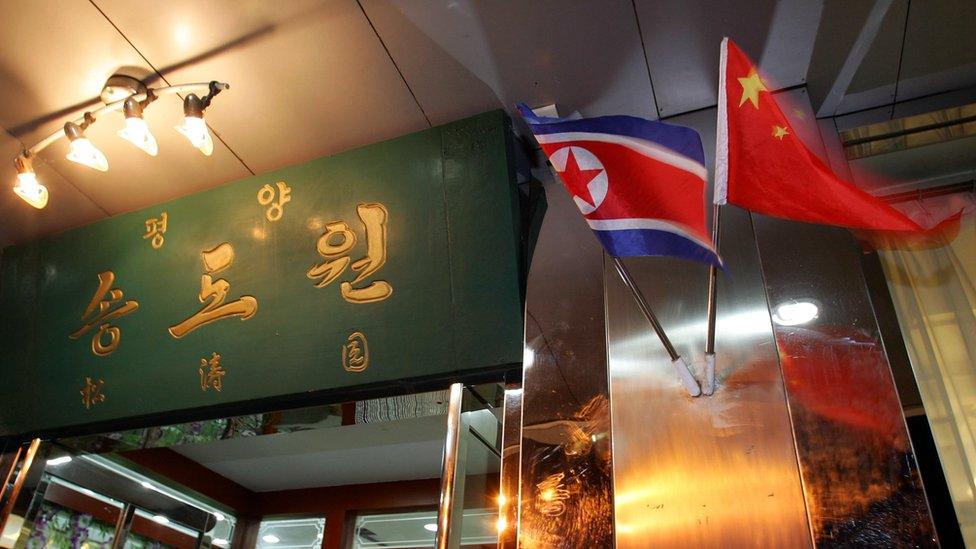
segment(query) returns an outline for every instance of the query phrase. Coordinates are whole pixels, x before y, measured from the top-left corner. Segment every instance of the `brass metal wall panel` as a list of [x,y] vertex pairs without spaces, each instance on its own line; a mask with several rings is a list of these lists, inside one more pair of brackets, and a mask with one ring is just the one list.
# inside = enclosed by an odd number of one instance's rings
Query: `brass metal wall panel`
[[755,215],[754,219],[766,288],[772,309],[791,300],[811,301],[819,306],[819,315],[810,322],[792,326],[773,324],[790,405],[799,461],[815,542],[818,547],[911,547],[936,545],[934,530],[890,369],[860,268],[859,249],[846,230],[791,222]]
[[498,533],[498,549],[513,549],[517,548],[519,486],[522,410],[522,384],[507,384],[504,393],[500,485],[498,499],[499,516]]
[[522,548],[564,547],[597,548],[613,546],[613,512],[606,346],[604,322],[602,249],[559,182],[554,181],[547,171],[536,175],[544,180],[548,207],[538,239],[527,282],[521,453],[519,543]]
[[[723,212],[723,254],[729,270],[719,278],[717,340],[717,388],[713,396],[692,398],[684,391],[664,349],[611,267],[605,272],[611,394],[617,547],[809,547],[811,542],[787,408],[749,215],[741,210],[729,209]],[[663,258],[633,258],[625,261],[681,354],[692,362],[700,380],[705,335],[707,268],[693,263]]]

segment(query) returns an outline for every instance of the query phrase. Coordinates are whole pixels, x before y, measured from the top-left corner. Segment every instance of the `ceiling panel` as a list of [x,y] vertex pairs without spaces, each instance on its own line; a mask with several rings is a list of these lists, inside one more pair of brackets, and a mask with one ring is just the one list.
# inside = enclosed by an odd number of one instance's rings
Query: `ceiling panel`
[[931,94],[976,85],[976,2],[953,0],[928,0],[912,3],[907,24],[897,100],[900,101]]
[[364,6],[431,121],[439,123],[502,105],[510,110],[516,101],[535,106],[557,103],[563,113],[578,111],[587,116],[628,114],[656,119],[657,115],[631,1],[577,1],[461,0],[430,2],[407,0],[364,0]]
[[728,36],[761,66],[766,80],[779,88],[803,83],[809,65],[820,17],[821,3],[800,0],[740,2],[715,2],[707,0],[637,0],[636,4],[658,105],[662,118],[716,104],[720,45],[722,38]]
[[439,477],[446,425],[444,416],[427,417],[372,424],[364,424],[233,439],[172,447],[175,451],[254,491],[264,491],[431,478]]
[[99,6],[170,83],[216,79],[228,82],[232,88],[218,97],[207,114],[208,122],[222,135],[230,147],[257,173],[408,133],[428,126],[423,116],[355,0],[277,2],[227,0],[208,2],[177,0],[165,3],[166,9],[147,10],[144,4],[120,0],[95,0]]
[[861,63],[836,111],[839,114],[891,103],[895,96],[895,83],[897,78],[906,18],[909,11],[909,0],[894,0],[884,17],[870,48]]

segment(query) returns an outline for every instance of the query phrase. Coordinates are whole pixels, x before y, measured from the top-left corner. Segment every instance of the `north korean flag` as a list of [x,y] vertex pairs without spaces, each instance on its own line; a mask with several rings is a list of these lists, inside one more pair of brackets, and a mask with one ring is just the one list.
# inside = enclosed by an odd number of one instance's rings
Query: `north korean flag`
[[518,108],[590,227],[610,255],[617,257],[640,256],[673,256],[721,266],[722,262],[714,248],[706,228],[704,191],[707,175],[700,136],[693,129],[629,116],[609,116],[575,120],[538,116],[523,103]]

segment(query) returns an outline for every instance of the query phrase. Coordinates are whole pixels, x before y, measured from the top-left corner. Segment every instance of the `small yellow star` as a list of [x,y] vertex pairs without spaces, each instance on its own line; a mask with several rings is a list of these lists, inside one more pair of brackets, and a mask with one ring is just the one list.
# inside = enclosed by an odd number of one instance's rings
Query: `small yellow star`
[[786,127],[774,125],[773,130],[772,136],[781,140],[782,140],[784,136],[791,134]]
[[752,68],[747,76],[738,78],[739,83],[743,86],[743,90],[738,107],[741,107],[747,100],[751,102],[755,108],[759,108],[758,104],[760,91],[768,91],[759,76],[755,68]]

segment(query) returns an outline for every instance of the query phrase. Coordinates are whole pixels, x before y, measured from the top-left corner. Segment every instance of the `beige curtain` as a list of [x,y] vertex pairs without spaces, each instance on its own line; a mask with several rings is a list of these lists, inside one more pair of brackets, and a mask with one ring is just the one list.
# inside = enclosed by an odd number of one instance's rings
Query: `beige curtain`
[[880,254],[921,395],[967,546],[976,547],[976,421],[976,216],[970,215],[963,219],[960,235],[948,245],[934,249],[910,251],[887,251]]

